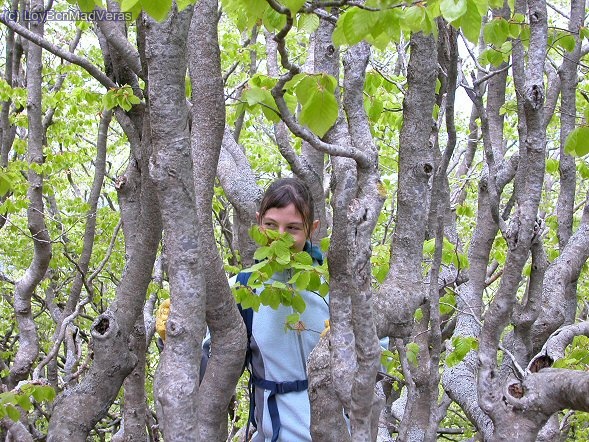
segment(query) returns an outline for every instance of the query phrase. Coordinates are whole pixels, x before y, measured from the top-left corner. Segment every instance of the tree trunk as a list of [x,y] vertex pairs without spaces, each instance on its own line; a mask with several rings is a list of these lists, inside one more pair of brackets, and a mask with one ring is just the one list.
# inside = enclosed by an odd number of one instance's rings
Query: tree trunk
[[422,263],[423,245],[427,225],[429,192],[428,183],[434,171],[433,147],[430,138],[437,72],[437,46],[433,37],[418,33],[411,36],[411,54],[408,69],[408,87],[403,104],[403,124],[400,135],[399,158],[399,179],[397,201],[398,211],[397,220],[391,246],[390,269],[386,279],[377,293],[375,309],[378,337],[406,337],[411,333],[414,311],[425,299],[422,278]]
[[146,54],[148,75],[149,109],[151,124],[151,138],[154,148],[150,169],[150,173],[156,183],[161,210],[164,230],[164,247],[168,263],[171,307],[166,326],[166,341],[154,382],[154,389],[160,425],[165,439],[171,441],[198,441],[199,370],[202,351],[199,344],[203,339],[205,331],[206,286],[201,263],[199,231],[194,197],[188,111],[185,95],[185,79],[187,67],[186,43],[192,12],[191,7],[181,12],[173,11],[165,22],[159,23],[149,19],[146,31]]
[[[44,133],[42,123],[42,48],[36,45],[29,43],[27,58],[27,106],[28,128],[28,160],[30,167],[28,174],[28,181],[29,185],[27,195],[29,202],[27,211],[28,225],[33,241],[33,258],[23,277],[15,283],[14,308],[19,330],[19,347],[9,374],[8,385],[12,389],[18,382],[27,378],[39,351],[39,340],[36,327],[31,308],[31,298],[38,285],[45,276],[52,254],[51,240],[49,236],[44,217],[43,188],[43,175],[34,170],[34,166],[43,164],[43,137]],[[42,22],[30,22],[31,32],[43,37],[44,27]],[[38,12],[44,9],[42,0],[34,0],[31,4],[31,10]]]
[[225,127],[225,106],[217,29],[218,0],[201,0],[195,7],[189,35],[189,59],[193,96],[191,137],[194,185],[196,199],[199,252],[202,258],[199,271],[205,276],[206,290],[206,320],[211,336],[211,355],[201,387],[201,396],[198,422],[201,441],[221,441],[227,440],[227,412],[230,401],[243,368],[247,339],[245,327],[234,298],[229,288],[222,261],[216,246],[212,218],[212,205],[214,184]]

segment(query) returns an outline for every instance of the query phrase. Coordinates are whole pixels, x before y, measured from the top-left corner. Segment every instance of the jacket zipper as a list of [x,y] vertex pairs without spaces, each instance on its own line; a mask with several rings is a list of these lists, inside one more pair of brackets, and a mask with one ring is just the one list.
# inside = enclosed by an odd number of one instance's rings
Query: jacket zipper
[[[299,349],[299,355],[301,359],[302,364],[305,375],[305,379],[306,377],[306,359],[304,355],[303,343],[301,333],[302,332],[297,330],[295,332],[297,336],[297,340]],[[287,281],[291,279],[292,277],[292,269],[287,269],[288,274],[289,276],[287,280]],[[293,313],[295,312],[293,307],[291,307]]]

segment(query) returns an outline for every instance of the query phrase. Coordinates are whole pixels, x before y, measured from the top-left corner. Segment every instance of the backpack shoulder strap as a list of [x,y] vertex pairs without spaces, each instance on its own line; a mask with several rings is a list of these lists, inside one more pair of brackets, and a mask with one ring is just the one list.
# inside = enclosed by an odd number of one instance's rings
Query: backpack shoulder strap
[[[250,347],[252,332],[253,312],[252,308],[243,309],[241,304],[237,304],[238,308],[246,327],[247,339],[247,346],[246,355],[244,363],[244,368],[249,370],[248,366],[251,365],[252,356]],[[249,432],[250,423],[256,428],[255,415],[254,417],[255,401],[255,396],[253,378],[252,372],[250,372],[249,383],[248,381],[249,404],[249,417],[246,428],[246,439]],[[242,285],[246,287],[252,272],[240,272],[237,276],[236,281]]]
[[[253,309],[249,308],[243,309],[239,303],[238,308],[246,326],[247,335],[248,343],[248,351],[249,349],[249,344],[252,333]],[[240,283],[241,285],[246,286],[251,275],[251,272],[240,272],[237,276],[236,281]]]

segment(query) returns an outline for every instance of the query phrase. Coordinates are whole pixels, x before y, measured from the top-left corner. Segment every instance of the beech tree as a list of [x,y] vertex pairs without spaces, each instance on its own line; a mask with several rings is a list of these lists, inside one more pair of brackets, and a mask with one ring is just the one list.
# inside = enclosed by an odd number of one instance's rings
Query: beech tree
[[[544,0],[439,0],[414,3],[391,0],[190,0],[166,1],[130,0],[2,1],[3,73],[0,79],[0,224],[1,350],[0,435],[6,440],[129,440],[206,441],[243,440],[248,416],[247,373],[242,376],[247,334],[236,305],[291,303],[295,312],[288,326],[304,327],[296,316],[297,289],[329,294],[330,324],[308,361],[311,434],[316,441],[547,440],[586,440],[589,405],[589,331],[586,262],[589,257],[588,155],[589,151],[586,1],[550,3]],[[315,269],[280,247],[269,247],[254,227],[264,185],[285,173],[301,177],[313,194],[320,228],[313,240],[324,248],[328,263]],[[246,268],[258,273],[265,266],[293,266],[298,276],[285,288],[274,288],[261,297],[229,288],[228,277]],[[171,300],[164,350],[157,350],[154,321],[157,306],[166,298]],[[199,383],[201,344],[208,326],[213,347],[203,380]]]

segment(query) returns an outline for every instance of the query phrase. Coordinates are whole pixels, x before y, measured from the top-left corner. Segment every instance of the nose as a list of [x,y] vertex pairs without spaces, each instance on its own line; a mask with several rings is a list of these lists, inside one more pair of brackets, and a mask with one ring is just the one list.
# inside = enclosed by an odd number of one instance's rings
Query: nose
[[286,231],[286,227],[284,226],[280,226],[279,225],[278,230],[280,234],[284,234]]

